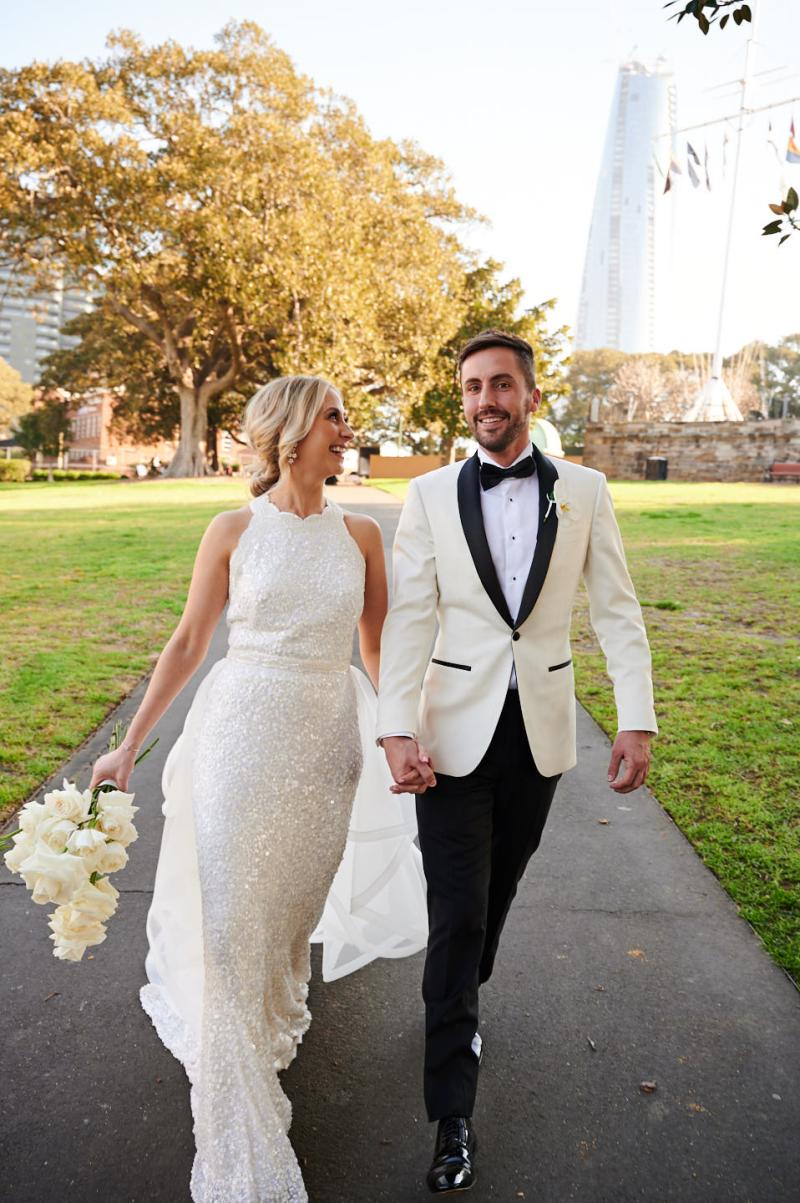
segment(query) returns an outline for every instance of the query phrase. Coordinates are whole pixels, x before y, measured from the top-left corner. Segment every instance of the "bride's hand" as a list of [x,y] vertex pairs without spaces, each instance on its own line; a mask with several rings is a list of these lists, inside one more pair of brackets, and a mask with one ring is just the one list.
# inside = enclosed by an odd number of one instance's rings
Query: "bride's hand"
[[103,781],[114,781],[120,790],[127,791],[129,780],[133,771],[136,757],[136,751],[120,748],[102,755],[94,764],[90,786],[93,789]]

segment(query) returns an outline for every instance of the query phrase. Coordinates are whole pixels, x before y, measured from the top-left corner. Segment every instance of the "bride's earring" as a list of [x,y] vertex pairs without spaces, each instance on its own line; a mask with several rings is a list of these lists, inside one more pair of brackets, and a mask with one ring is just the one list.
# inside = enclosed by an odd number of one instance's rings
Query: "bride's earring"
[[297,459],[297,453],[296,446],[293,446],[287,456],[287,461],[289,466],[293,466]]

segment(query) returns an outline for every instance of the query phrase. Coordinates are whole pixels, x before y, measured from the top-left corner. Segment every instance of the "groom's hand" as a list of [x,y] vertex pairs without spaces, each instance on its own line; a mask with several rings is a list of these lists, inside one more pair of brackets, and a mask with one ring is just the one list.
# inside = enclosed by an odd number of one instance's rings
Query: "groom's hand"
[[392,793],[423,793],[430,787],[436,785],[436,779],[428,755],[415,739],[405,736],[388,736],[383,738],[382,744],[395,785],[389,788]]
[[[651,733],[642,731],[619,731],[614,742],[608,772],[609,785],[615,792],[622,794],[631,792],[643,784],[647,776],[651,758],[650,745]],[[625,771],[619,776],[622,763]]]

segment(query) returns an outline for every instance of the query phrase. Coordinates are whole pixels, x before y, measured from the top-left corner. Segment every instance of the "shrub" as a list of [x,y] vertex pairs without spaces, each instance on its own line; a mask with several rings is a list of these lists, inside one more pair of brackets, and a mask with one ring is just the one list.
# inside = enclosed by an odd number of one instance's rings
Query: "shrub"
[[46,481],[52,478],[53,481],[66,481],[118,480],[122,478],[122,473],[113,471],[83,471],[71,469],[67,470],[54,468],[51,473],[46,468],[35,468],[30,475],[34,481]]
[[7,460],[0,460],[0,481],[5,481],[22,482],[27,478],[31,470],[31,461],[24,459],[9,459]]

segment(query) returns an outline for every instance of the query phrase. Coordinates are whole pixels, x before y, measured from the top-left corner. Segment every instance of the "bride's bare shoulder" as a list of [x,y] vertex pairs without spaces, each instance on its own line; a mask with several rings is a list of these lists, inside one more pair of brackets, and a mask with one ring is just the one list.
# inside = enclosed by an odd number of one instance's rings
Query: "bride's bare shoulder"
[[252,517],[252,511],[249,505],[245,505],[240,508],[221,512],[212,519],[207,528],[204,538],[204,542],[212,542],[220,550],[230,554],[237,544],[242,534],[249,524]]

